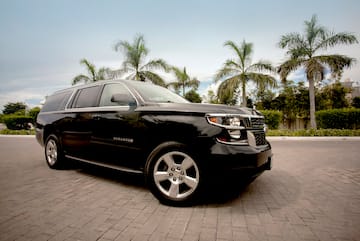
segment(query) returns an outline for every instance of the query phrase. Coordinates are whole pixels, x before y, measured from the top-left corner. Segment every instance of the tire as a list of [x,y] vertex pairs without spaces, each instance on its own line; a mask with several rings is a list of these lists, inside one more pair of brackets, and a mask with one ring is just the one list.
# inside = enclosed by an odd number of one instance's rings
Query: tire
[[185,145],[175,142],[169,142],[160,145],[150,154],[145,167],[145,178],[151,192],[161,203],[173,206],[186,206],[195,204],[199,200],[200,194],[202,191],[205,177],[202,166],[192,153],[187,149]]
[[51,169],[63,169],[65,165],[65,158],[58,138],[54,135],[50,135],[46,140],[45,145],[45,158],[48,165]]

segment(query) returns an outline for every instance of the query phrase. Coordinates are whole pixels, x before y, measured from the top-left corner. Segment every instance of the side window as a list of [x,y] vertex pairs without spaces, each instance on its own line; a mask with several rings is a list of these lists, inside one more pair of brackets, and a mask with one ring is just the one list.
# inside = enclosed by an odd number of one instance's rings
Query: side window
[[132,95],[130,93],[125,87],[123,84],[109,84],[104,87],[100,101],[100,106],[127,106],[131,104],[136,102]]
[[42,112],[46,112],[55,111],[64,110],[67,103],[72,93],[71,89],[70,91],[66,91],[54,94],[54,95],[47,97],[47,98],[44,105],[41,110]]
[[74,102],[72,107],[74,108],[78,108],[93,107],[97,106],[98,95],[100,88],[100,86],[92,86],[94,87],[83,88],[85,89],[80,89],[77,95],[75,102]]

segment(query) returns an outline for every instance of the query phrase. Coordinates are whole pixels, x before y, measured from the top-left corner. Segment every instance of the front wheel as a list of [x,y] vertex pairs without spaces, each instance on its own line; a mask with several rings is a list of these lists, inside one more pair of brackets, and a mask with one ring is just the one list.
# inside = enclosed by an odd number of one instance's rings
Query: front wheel
[[60,169],[64,167],[64,165],[65,159],[58,139],[55,135],[51,135],[46,139],[45,146],[45,155],[46,161],[49,167],[53,169]]
[[146,167],[146,179],[150,189],[154,196],[158,198],[164,204],[175,206],[186,206],[196,202],[203,185],[203,173],[200,164],[186,148],[184,145],[177,143],[176,144],[172,143],[156,149],[149,157]]

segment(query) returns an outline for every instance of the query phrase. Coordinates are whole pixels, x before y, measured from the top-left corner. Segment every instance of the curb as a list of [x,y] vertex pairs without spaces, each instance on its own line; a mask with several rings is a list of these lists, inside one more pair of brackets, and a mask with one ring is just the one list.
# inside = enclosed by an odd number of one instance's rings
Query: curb
[[[313,137],[303,137],[285,136],[267,136],[266,139],[270,141],[282,141],[286,140],[291,141],[360,141],[360,136],[354,136],[356,137],[350,136],[333,136]],[[0,135],[0,138],[35,138],[35,135]]]
[[35,135],[0,135],[0,138],[8,138],[6,137],[11,138],[15,138],[19,137],[24,138],[35,138]]
[[356,136],[355,137],[349,136],[330,136],[312,137],[301,137],[283,136],[269,136],[265,138],[270,141],[281,141],[285,140],[292,141],[360,141],[360,137]]

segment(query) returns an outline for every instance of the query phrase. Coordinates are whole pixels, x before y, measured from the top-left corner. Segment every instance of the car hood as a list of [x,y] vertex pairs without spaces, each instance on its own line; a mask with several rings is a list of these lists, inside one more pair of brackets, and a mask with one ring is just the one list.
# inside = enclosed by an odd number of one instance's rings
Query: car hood
[[223,114],[232,114],[253,115],[262,116],[262,114],[255,110],[248,108],[239,107],[223,105],[215,104],[209,104],[187,103],[146,103],[146,104],[137,108],[136,111],[163,112],[179,112],[197,114],[201,114],[203,115],[212,113],[212,114],[216,113]]

